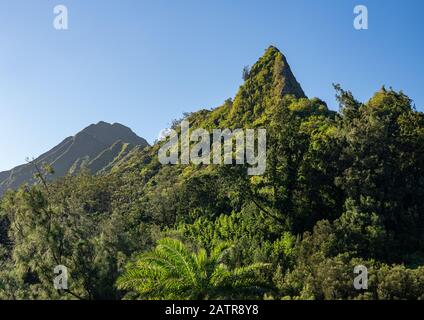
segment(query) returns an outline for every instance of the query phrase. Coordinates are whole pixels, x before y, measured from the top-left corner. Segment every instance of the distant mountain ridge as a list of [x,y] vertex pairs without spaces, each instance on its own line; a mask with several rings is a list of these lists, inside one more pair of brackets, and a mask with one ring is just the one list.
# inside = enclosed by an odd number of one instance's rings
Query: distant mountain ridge
[[[233,99],[212,110],[202,110],[193,113],[189,120],[194,127],[205,127],[238,128],[247,125],[252,128],[266,125],[268,113],[272,112],[272,108],[275,104],[274,97],[292,96],[298,99],[308,98],[294,75],[284,54],[273,46],[269,46],[262,57],[249,69],[244,82],[240,87]],[[109,124],[104,121],[91,125],[72,137],[68,137],[55,147],[35,160],[36,163],[50,163],[56,172],[52,179],[69,174],[75,174],[86,168],[93,174],[101,173],[113,168],[119,170],[138,162],[143,166],[150,161],[146,159],[155,157],[156,148],[149,149],[141,156],[144,160],[139,160],[140,154],[137,149],[144,149],[148,144],[146,140],[139,137],[128,128],[120,124]],[[0,172],[0,196],[8,189],[15,189],[24,183],[34,183],[35,168],[30,164],[26,164],[5,172]]]
[[[52,166],[55,172],[51,179],[65,176],[67,174],[75,174],[85,168],[94,175],[107,170],[124,157],[132,150],[137,147],[143,148],[149,145],[146,140],[136,135],[130,128],[118,123],[110,124],[102,121],[98,123],[90,125],[75,135],[67,138],[50,150],[33,161],[37,164],[47,163]],[[35,167],[31,164],[24,164],[8,171],[0,172],[0,197],[7,189],[15,189],[24,183],[33,184],[34,182]]]

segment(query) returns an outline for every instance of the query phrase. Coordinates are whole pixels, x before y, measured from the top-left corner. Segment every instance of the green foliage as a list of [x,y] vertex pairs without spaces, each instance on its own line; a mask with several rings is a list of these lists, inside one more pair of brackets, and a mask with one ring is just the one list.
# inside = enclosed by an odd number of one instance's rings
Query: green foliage
[[160,239],[154,250],[141,255],[133,262],[128,265],[126,271],[118,280],[117,284],[121,289],[134,290],[138,297],[146,299],[225,299],[254,296],[260,292],[260,282],[257,277],[258,273],[268,265],[259,263],[233,269],[229,268],[224,262],[230,247],[227,243],[218,244],[209,253],[204,249],[200,249],[196,252],[191,252],[188,247],[178,240],[169,238]]
[[[222,106],[185,115],[193,128],[267,128],[267,166],[264,176],[250,177],[243,165],[207,166],[162,166],[156,155],[163,141],[145,149],[133,148],[114,161],[112,171],[95,176],[83,173],[50,183],[44,177],[52,170],[38,170],[38,185],[8,192],[0,201],[0,298],[9,299],[115,299],[126,298],[161,299],[266,298],[289,299],[423,299],[424,271],[424,114],[415,110],[406,94],[383,88],[366,103],[358,102],[351,93],[335,85],[340,112],[331,111],[324,102],[316,98],[308,99],[293,76],[285,58],[276,48],[270,47],[259,61],[244,72],[244,82],[234,99],[227,99]],[[53,288],[53,268],[60,263],[67,266],[71,275],[69,291],[58,291]],[[353,268],[360,264],[367,266],[369,274],[369,290],[355,290]]]
[[[2,202],[2,210],[9,222],[8,238],[11,244],[7,257],[13,267],[12,273],[16,276],[15,286],[24,283],[34,297],[45,298],[114,299],[120,297],[114,286],[114,281],[129,249],[128,245],[129,237],[123,237],[126,225],[114,213],[112,191],[117,183],[109,177],[94,178],[85,174],[75,178],[69,177],[51,185],[48,190],[36,186],[31,188],[24,187],[17,191],[6,195]],[[53,289],[53,268],[58,265],[65,265],[70,273],[70,288],[61,293]],[[6,295],[8,290],[4,289]]]

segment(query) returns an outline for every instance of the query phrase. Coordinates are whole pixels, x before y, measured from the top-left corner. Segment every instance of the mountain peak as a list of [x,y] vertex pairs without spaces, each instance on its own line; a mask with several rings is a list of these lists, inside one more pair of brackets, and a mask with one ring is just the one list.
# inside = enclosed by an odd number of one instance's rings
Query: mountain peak
[[297,98],[307,98],[300,85],[297,81],[288,63],[286,58],[280,50],[274,46],[269,46],[255,64],[250,69],[245,69],[243,76],[245,81],[241,86],[235,98],[228,116],[228,124],[252,123],[261,124],[264,120],[266,111],[271,108],[284,96],[291,95]]
[[272,45],[270,45],[265,51],[265,53],[280,53],[281,55],[281,51],[276,47]]
[[296,79],[284,54],[276,47],[271,45],[266,49],[264,55],[251,67],[251,76],[257,76],[261,77],[265,74],[268,75],[270,80],[272,80],[274,88],[281,96],[288,95],[292,95],[298,98],[302,98],[306,97],[305,93]]
[[148,145],[147,141],[139,137],[129,128],[119,123],[115,123],[111,124],[107,122],[101,121],[96,124],[92,124],[85,128],[75,136],[88,135],[96,139],[106,145],[110,145],[117,141],[117,137],[126,142],[130,143],[134,145],[141,145],[145,146]]
[[[115,163],[127,155],[133,149],[137,147],[143,148],[149,145],[146,140],[136,135],[130,128],[118,123],[111,124],[103,121],[90,125],[75,135],[67,138],[55,147],[33,161],[38,164],[49,163],[54,168],[55,174],[52,179],[64,176],[68,174],[74,174],[85,168],[94,174],[107,170],[112,167]],[[25,164],[8,171],[0,172],[0,196],[8,189],[17,189],[22,183],[35,184],[34,175],[34,166],[30,164]]]
[[95,130],[100,129],[108,129],[113,126],[112,124],[104,121],[99,121],[99,122],[91,124],[82,130],[83,131]]

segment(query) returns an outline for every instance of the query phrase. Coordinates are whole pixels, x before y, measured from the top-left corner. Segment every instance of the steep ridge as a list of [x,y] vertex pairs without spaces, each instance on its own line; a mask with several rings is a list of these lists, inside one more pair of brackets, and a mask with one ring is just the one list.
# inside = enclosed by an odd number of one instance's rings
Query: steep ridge
[[286,96],[292,96],[297,99],[307,98],[301,86],[295,77],[283,53],[279,51],[276,47],[271,46],[265,50],[264,55],[243,75],[244,81],[233,99],[228,99],[223,105],[211,110],[202,110],[195,113],[197,122],[192,125],[200,124],[205,127],[238,128],[245,126],[256,126],[263,125],[267,122],[267,117],[272,111],[273,106],[278,104],[276,100]]
[[[238,90],[233,99],[227,99],[224,104],[212,109],[204,109],[190,114],[184,119],[189,121],[191,129],[200,128],[209,129],[222,128],[245,128],[266,127],[269,120],[279,99],[290,96],[294,99],[308,100],[301,86],[295,77],[285,56],[279,49],[273,46],[269,46],[255,64],[243,75],[244,81]],[[160,170],[156,157],[162,141],[145,150],[134,149],[114,165],[114,171],[122,173],[126,171],[139,170],[146,173],[150,167],[153,171]],[[324,111],[328,110],[324,102],[318,101]]]

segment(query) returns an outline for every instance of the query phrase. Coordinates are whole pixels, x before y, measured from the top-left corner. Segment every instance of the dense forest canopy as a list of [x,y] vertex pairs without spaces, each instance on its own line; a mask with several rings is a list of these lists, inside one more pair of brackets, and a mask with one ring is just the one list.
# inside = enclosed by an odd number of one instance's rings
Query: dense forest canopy
[[[340,108],[338,112],[332,111],[318,98],[307,98],[292,73],[286,59],[279,50],[271,46],[254,66],[243,71],[244,82],[234,99],[228,99],[222,106],[185,115],[191,126],[201,128],[267,128],[267,168],[263,176],[248,176],[244,165],[163,165],[156,159],[162,140],[147,149],[134,148],[107,173],[92,175],[86,172],[68,176],[47,184],[41,183],[7,192],[1,200],[0,227],[0,299],[182,299],[243,298],[266,299],[424,299],[424,115],[416,110],[410,98],[402,92],[382,88],[367,102],[357,101],[352,93],[334,85]],[[69,289],[57,290],[53,287],[54,267],[62,264],[69,269]],[[354,269],[358,265],[367,266],[369,275],[368,290],[356,290],[353,285]]]

